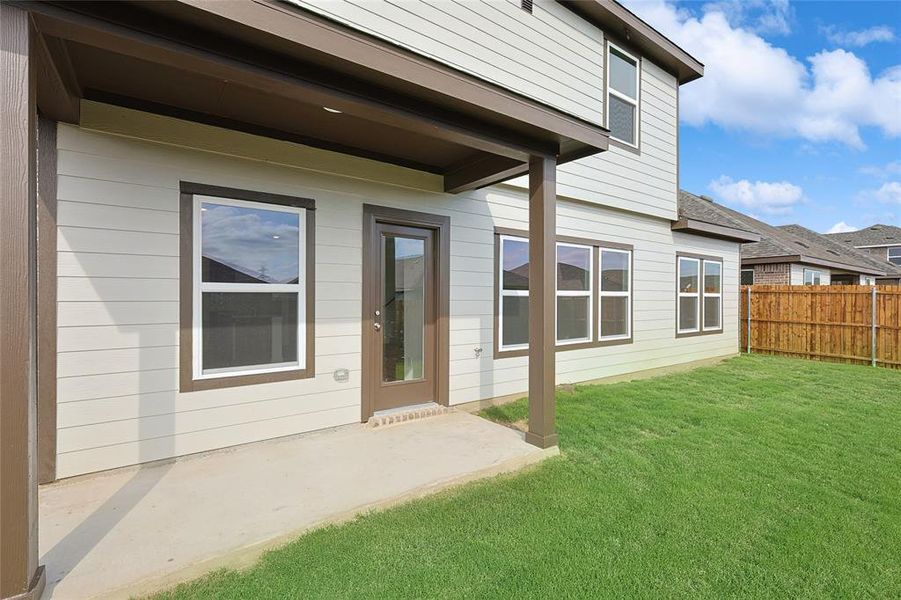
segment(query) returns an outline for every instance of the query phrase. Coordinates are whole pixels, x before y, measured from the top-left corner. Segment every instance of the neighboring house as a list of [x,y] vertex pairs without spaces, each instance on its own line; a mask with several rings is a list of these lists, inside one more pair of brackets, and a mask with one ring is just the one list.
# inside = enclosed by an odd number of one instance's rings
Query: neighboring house
[[892,264],[888,269],[885,276],[877,277],[877,283],[887,285],[901,285],[901,227],[880,224],[876,224],[856,231],[831,234],[825,234],[829,238],[853,247],[880,261],[886,261]]
[[681,190],[679,210],[681,218],[700,220],[754,232],[760,236],[758,240],[741,244],[741,284],[804,285],[819,285],[840,284],[870,285],[876,283],[876,278],[884,275],[891,266],[798,225],[773,226],[717,203],[707,196],[698,196]]
[[[0,74],[9,85],[2,96],[2,322],[3,523],[31,523],[35,476],[42,482],[368,420],[379,411],[431,402],[452,406],[529,394],[529,443],[554,446],[554,385],[733,355],[738,347],[739,244],[759,237],[735,226],[678,219],[678,87],[703,75],[702,64],[615,2],[306,2],[180,2],[159,3],[0,3],[3,29]],[[3,598],[21,592],[34,575],[33,526],[3,531]]]

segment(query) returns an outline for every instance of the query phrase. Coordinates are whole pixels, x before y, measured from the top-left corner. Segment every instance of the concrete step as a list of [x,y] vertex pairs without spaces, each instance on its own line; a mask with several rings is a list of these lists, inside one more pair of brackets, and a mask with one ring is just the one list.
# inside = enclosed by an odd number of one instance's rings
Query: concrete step
[[425,403],[416,405],[396,408],[377,412],[368,420],[367,424],[371,427],[384,427],[390,425],[419,420],[426,418],[455,412],[454,408],[448,407],[434,403]]

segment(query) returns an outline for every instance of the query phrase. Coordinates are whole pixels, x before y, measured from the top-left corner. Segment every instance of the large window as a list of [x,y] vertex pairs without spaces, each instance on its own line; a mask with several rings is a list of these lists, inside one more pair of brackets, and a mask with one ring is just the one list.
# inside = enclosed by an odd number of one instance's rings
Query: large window
[[887,253],[887,257],[888,261],[896,265],[901,265],[901,246],[897,246],[888,248]]
[[806,267],[803,271],[803,285],[823,285],[823,275],[821,271],[813,269],[806,269]]
[[311,311],[312,261],[307,260],[311,250],[312,201],[183,183],[182,210],[191,214],[190,220],[183,217],[182,235],[191,242],[190,264],[182,263],[183,302],[188,291],[192,308],[190,322],[191,344],[181,349],[190,357],[189,378],[182,373],[182,391],[304,377],[310,374],[310,365],[307,312]]
[[677,256],[677,335],[695,335],[705,333],[717,333],[722,331],[722,260],[717,257]]
[[[632,247],[587,240],[561,237],[556,246],[556,335],[558,348],[572,349],[614,343],[627,343],[631,341]],[[528,295],[529,291],[529,273],[528,240],[525,233],[519,234],[506,230],[497,234],[497,278],[496,353],[501,356],[523,355],[527,353],[529,333]]]
[[608,43],[607,50],[607,79],[606,122],[612,138],[633,147],[638,147],[638,129],[639,115],[638,111],[640,78],[639,73],[640,63],[638,59],[612,43]]

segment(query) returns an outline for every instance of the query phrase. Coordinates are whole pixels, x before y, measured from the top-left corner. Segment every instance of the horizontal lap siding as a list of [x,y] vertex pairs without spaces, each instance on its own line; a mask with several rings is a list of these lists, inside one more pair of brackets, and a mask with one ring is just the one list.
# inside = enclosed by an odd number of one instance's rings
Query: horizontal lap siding
[[592,122],[600,122],[603,104],[603,43],[600,31],[556,2],[541,0],[535,1],[532,15],[521,9],[518,0],[496,0],[489,2],[473,2],[465,0],[449,0],[437,3],[400,1],[371,2],[364,0],[290,0],[293,4],[511,90]]
[[[451,403],[457,403],[526,391],[526,359],[492,359],[494,227],[527,228],[527,201],[521,190],[505,186],[454,196],[405,187],[406,180],[389,185],[65,126],[59,127],[60,214],[58,251],[59,299],[58,465],[60,477],[201,451],[359,421],[361,365],[360,341],[362,204],[371,203],[445,215],[451,217],[451,367]],[[179,179],[314,198],[317,202],[316,377],[312,379],[180,394],[178,390],[178,191]],[[560,202],[559,233],[635,244],[635,344],[558,354],[559,380],[577,381],[731,353],[736,349],[734,296],[726,294],[726,335],[673,341],[675,241],[681,250],[726,254],[726,285],[737,286],[737,250],[734,245],[673,235],[667,221],[583,204]],[[199,125],[181,123],[181,136],[220,146],[236,134]],[[332,372],[343,367],[351,371],[348,383],[335,383]],[[270,140],[272,147],[290,154],[295,146]]]

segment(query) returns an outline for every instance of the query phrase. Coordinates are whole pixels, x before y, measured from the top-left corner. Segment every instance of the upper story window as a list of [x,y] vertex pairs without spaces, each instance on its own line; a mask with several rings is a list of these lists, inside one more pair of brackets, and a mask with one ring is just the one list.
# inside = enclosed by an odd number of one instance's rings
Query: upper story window
[[711,257],[688,256],[677,256],[677,335],[695,335],[722,332],[722,278],[723,266],[722,259]]
[[803,285],[823,285],[823,279],[822,272],[818,270],[810,269],[803,269]]
[[741,269],[741,280],[740,285],[754,285],[754,269]]
[[183,303],[189,298],[192,306],[189,323],[183,323],[183,329],[192,332],[189,340],[183,339],[182,354],[190,361],[182,364],[182,391],[309,377],[312,373],[311,341],[307,318],[312,298],[312,263],[308,258],[312,253],[312,201],[238,190],[183,183],[182,210],[190,213],[191,219],[183,218],[181,235],[191,243],[190,262],[182,262]]
[[639,116],[638,112],[640,79],[639,74],[640,63],[639,59],[611,43],[607,44],[607,76],[606,121],[612,138],[633,147],[638,147],[638,126]]
[[901,246],[897,246],[888,248],[887,255],[888,261],[894,263],[892,264],[901,265]]
[[[561,237],[556,246],[557,257],[556,274],[556,341],[558,349],[571,349],[632,342],[632,247],[620,244]],[[510,356],[527,354],[529,338],[529,243],[527,237],[505,232],[497,234],[497,272],[496,354]]]

